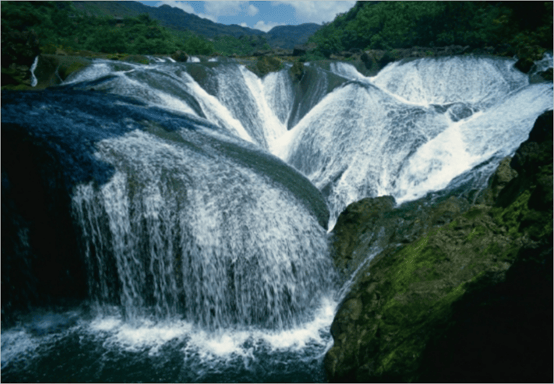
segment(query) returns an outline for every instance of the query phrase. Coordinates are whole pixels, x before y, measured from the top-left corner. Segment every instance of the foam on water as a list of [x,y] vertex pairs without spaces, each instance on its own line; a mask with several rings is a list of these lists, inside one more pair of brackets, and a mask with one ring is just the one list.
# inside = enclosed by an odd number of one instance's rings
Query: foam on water
[[41,345],[40,341],[29,332],[21,328],[13,328],[6,331],[2,330],[1,345],[1,365],[3,370],[8,364],[25,359],[32,355],[35,350]]
[[327,296],[322,298],[320,305],[312,320],[303,323],[293,328],[284,330],[269,330],[255,327],[245,328],[232,328],[209,331],[192,323],[177,319],[157,322],[147,318],[139,318],[130,323],[121,316],[99,316],[85,326],[81,330],[102,338],[104,346],[119,348],[135,352],[145,349],[150,355],[158,352],[161,346],[172,341],[186,341],[186,347],[188,351],[193,350],[205,357],[227,359],[236,356],[248,356],[250,349],[262,343],[271,350],[277,352],[281,350],[300,350],[310,344],[317,345],[321,348],[325,348],[330,341],[328,332],[336,309],[337,301],[331,297]]

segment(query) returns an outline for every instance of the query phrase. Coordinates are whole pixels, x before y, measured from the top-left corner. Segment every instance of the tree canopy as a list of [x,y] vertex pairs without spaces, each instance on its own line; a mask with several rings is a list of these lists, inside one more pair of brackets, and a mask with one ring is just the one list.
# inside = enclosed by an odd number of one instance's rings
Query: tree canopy
[[405,2],[398,1],[389,2],[370,1],[372,2],[359,2],[348,12],[337,16],[333,22],[324,26],[311,37],[311,41],[318,44],[318,50],[327,57],[332,53],[356,48],[361,49],[384,49],[407,48],[414,46],[427,46],[432,47],[452,45],[469,45],[475,47],[481,47],[502,44],[518,45],[531,43],[545,47],[552,47],[552,2],[539,3],[523,2]]

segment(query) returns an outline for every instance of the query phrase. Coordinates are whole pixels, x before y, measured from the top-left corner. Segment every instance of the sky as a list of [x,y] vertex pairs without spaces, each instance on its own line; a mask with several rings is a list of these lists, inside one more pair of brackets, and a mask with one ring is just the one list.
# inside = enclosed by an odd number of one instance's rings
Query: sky
[[332,21],[338,13],[344,13],[354,6],[355,1],[184,1],[164,0],[162,1],[140,1],[145,5],[157,7],[166,4],[215,22],[228,25],[235,24],[261,30],[265,32],[278,25],[296,25],[304,23],[315,23],[319,24]]

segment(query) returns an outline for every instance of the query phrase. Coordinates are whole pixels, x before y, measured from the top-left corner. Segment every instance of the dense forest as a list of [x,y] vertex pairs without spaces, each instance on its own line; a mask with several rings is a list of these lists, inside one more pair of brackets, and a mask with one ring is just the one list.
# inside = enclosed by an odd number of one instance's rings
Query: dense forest
[[552,38],[552,2],[390,2],[371,1],[359,2],[348,12],[337,16],[333,22],[326,24],[309,39],[318,45],[316,53],[328,57],[333,53],[355,49],[382,49],[386,50],[418,46],[435,47],[451,45],[459,45],[475,47],[493,46],[502,44],[509,45],[509,53],[514,54],[530,45],[551,49],[553,43]]

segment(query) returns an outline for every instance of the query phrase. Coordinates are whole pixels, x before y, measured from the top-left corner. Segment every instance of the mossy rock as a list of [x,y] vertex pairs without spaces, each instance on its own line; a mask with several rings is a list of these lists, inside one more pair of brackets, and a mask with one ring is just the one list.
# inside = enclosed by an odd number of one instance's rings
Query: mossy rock
[[189,55],[183,51],[179,51],[181,50],[177,51],[173,54],[171,55],[172,59],[173,59],[178,62],[187,62],[189,57]]
[[298,81],[297,82],[301,80],[303,75],[304,75],[305,70],[304,63],[302,62],[295,62],[291,68],[290,73],[294,81]]
[[533,67],[534,63],[542,58],[546,50],[539,46],[530,45],[532,46],[524,46],[519,49],[517,53],[518,59],[519,60],[515,63],[515,67],[524,73],[528,73],[531,68]]
[[72,74],[81,70],[88,66],[89,64],[90,63],[78,60],[76,61],[70,62],[66,62],[60,65],[59,69],[58,67],[58,72],[61,78],[65,80]]
[[128,55],[121,59],[123,61],[134,63],[143,64],[147,64],[149,63],[149,59],[146,56],[142,55]]
[[39,58],[37,67],[35,71],[35,75],[38,81],[37,85],[34,89],[43,89],[48,87],[57,85],[68,79],[67,78],[71,75],[80,71],[92,64],[91,60],[80,56],[66,56],[42,54]]
[[7,68],[2,67],[1,71],[2,73],[2,89],[11,90],[23,90],[32,89],[31,84],[30,77],[28,73],[29,71],[27,67],[12,65]]
[[259,76],[264,76],[271,72],[275,72],[281,70],[284,66],[281,60],[275,57],[271,56],[263,56],[256,62],[255,69]]

